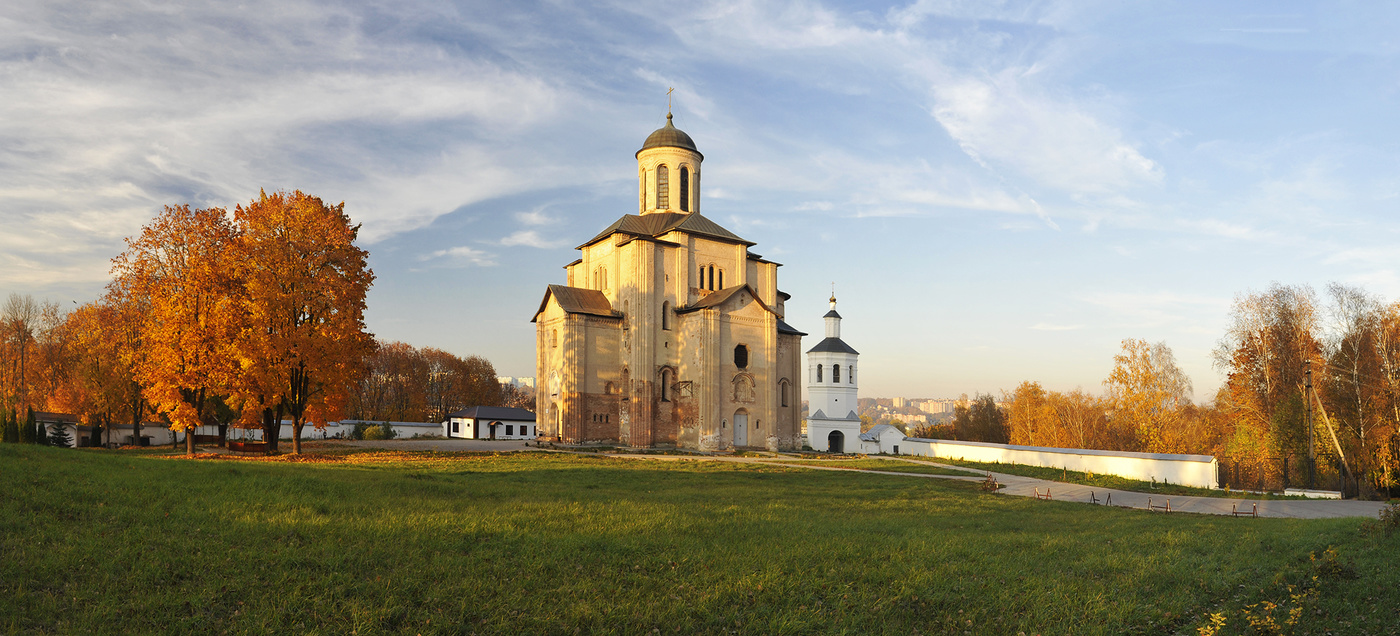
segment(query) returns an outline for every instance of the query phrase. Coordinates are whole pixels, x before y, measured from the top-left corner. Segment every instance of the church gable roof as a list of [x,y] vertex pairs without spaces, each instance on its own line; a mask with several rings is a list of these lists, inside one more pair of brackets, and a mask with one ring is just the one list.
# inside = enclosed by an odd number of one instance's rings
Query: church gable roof
[[778,333],[805,336],[809,334],[799,331],[781,319],[777,319],[777,329]]
[[854,354],[858,355],[858,352],[839,338],[829,337],[823,340],[806,353],[816,353],[829,352]]
[[534,323],[545,309],[552,297],[566,313],[585,314],[606,317],[617,317],[605,295],[601,291],[558,285],[549,285],[540,306],[532,320]]
[[609,226],[593,238],[576,248],[580,249],[598,242],[618,233],[639,237],[657,238],[672,231],[678,231],[724,241],[751,246],[756,244],[736,235],[698,213],[655,213],[643,215],[625,215]]
[[690,306],[679,308],[675,311],[680,314],[688,313],[702,309],[717,308],[727,303],[740,293],[746,291],[758,306],[763,310],[776,316],[776,312],[766,305],[755,290],[747,284],[742,284],[714,292],[702,298]]

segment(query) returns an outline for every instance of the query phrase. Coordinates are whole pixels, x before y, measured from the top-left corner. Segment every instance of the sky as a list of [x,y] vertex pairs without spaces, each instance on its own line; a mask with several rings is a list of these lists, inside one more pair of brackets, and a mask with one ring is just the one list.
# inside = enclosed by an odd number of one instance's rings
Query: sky
[[752,251],[778,263],[789,323],[816,336],[834,283],[846,341],[861,352],[863,397],[942,397],[1012,390],[1023,381],[1099,393],[1124,338],[1167,343],[1194,384],[1196,401],[1210,401],[1224,378],[1211,362],[1237,296],[1278,283],[1324,289],[1332,281],[1359,286],[1389,302],[1400,298],[1400,5],[1355,2],[642,2],[118,2],[7,0],[0,8],[0,294],[25,293],[70,305],[96,299],[109,279],[110,259],[165,205],[234,207],[265,191],[298,189],[347,206],[377,277],[368,299],[367,327],[380,338],[487,357],[501,375],[534,376],[534,315],[547,284],[561,284],[578,245],[636,206],[635,150],[665,119],[669,87],[675,121],[704,153],[703,214],[755,244]]

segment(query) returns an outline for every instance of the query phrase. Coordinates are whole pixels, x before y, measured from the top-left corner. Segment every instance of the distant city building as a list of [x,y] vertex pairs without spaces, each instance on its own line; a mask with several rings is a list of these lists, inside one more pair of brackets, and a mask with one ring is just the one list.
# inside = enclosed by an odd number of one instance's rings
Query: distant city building
[[535,386],[535,377],[520,377],[498,376],[496,381],[503,385],[509,385],[521,388],[529,388],[533,389]]
[[907,401],[904,397],[896,397],[892,400],[894,408],[901,408],[907,405]]
[[840,338],[840,317],[836,310],[836,300],[834,293],[830,299],[830,309],[825,315],[825,338],[808,352],[808,379],[807,390],[811,412],[807,421],[808,443],[814,450],[836,452],[858,451],[860,447],[861,422],[858,416],[857,351]]

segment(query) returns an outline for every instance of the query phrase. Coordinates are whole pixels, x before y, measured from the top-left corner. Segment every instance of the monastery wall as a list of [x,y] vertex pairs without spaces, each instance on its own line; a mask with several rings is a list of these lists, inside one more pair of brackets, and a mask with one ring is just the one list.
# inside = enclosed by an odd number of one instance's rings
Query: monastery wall
[[1160,454],[1024,446],[962,441],[905,438],[898,443],[900,453],[904,454],[982,462],[995,462],[1047,467],[1120,476],[1145,481],[1154,481],[1211,489],[1218,488],[1217,479],[1218,462],[1215,457],[1202,455]]

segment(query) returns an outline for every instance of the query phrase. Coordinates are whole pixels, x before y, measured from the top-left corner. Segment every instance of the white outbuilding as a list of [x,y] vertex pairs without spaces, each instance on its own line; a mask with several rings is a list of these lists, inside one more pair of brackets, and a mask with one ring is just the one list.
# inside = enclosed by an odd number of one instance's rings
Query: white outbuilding
[[445,437],[465,439],[526,440],[535,438],[537,434],[535,414],[525,409],[505,407],[478,406],[465,409],[449,414],[448,420],[442,423]]

